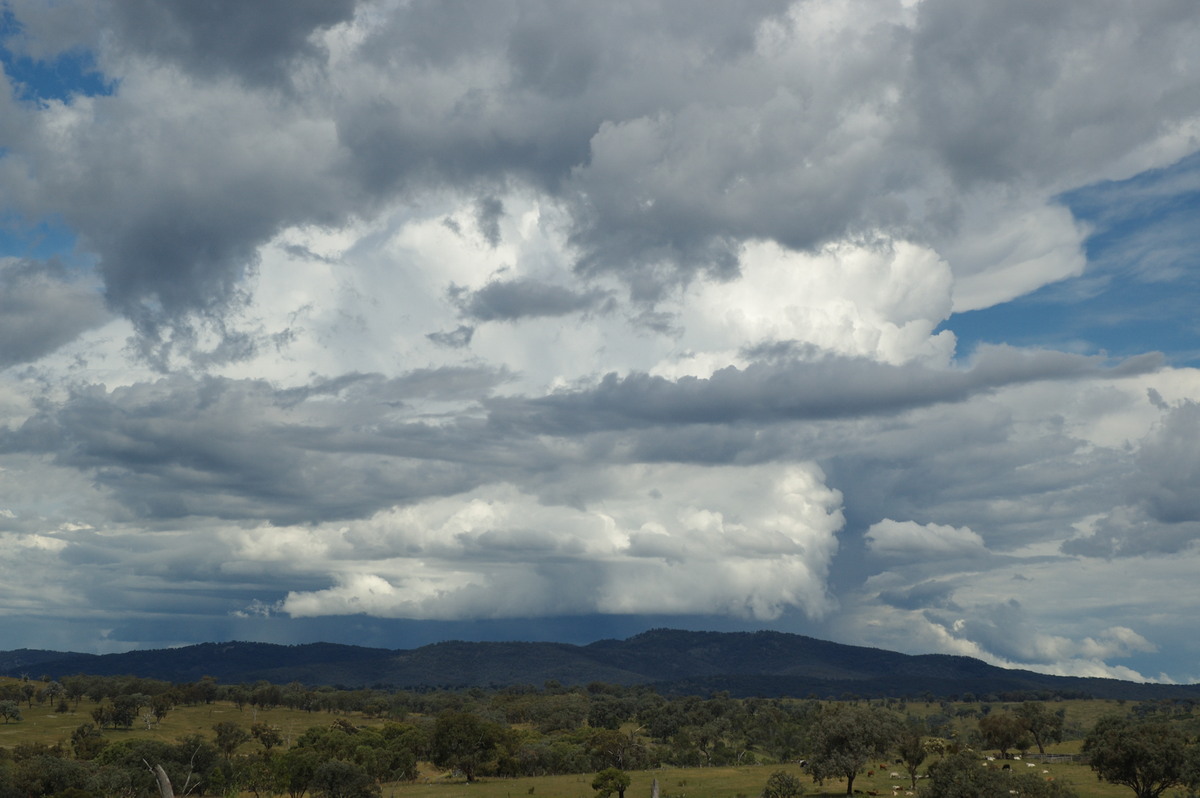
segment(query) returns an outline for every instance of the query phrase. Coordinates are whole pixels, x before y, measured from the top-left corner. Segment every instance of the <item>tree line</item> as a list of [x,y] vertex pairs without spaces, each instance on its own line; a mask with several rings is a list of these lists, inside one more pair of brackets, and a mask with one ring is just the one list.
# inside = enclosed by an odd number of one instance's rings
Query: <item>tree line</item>
[[[727,694],[666,697],[647,687],[546,685],[428,692],[310,688],[297,683],[222,685],[207,677],[185,685],[138,678],[78,676],[56,680],[10,682],[0,685],[0,714],[11,704],[17,711],[5,721],[20,722],[20,708],[49,703],[58,711],[76,711],[85,698],[92,703],[90,719],[57,744],[21,744],[0,752],[0,798],[156,798],[159,789],[151,765],[161,765],[179,796],[251,793],[257,798],[375,798],[382,784],[414,780],[421,761],[465,779],[595,772],[597,793],[623,793],[623,773],[666,765],[688,767],[792,763],[816,783],[843,778],[850,796],[856,779],[876,759],[901,765],[914,791],[923,777],[922,794],[937,798],[991,794],[1002,787],[1032,797],[1062,798],[1070,793],[1063,785],[980,766],[977,750],[996,750],[1002,762],[1013,754],[1081,736],[1098,776],[1133,789],[1139,798],[1158,798],[1164,788],[1200,784],[1200,758],[1191,702],[1140,703],[1089,730],[1073,728],[1056,704],[1034,701],[998,708],[985,704],[968,709],[974,724],[962,735],[949,727],[967,709],[942,702],[914,715],[904,700],[886,699],[828,702],[815,700],[732,698]],[[174,742],[123,738],[119,730],[158,723],[177,707],[221,702],[266,709],[278,707],[335,714],[291,739],[267,723],[224,721]],[[785,798],[796,775],[779,769],[763,793]],[[1117,756],[1137,740],[1142,747],[1137,757]]]

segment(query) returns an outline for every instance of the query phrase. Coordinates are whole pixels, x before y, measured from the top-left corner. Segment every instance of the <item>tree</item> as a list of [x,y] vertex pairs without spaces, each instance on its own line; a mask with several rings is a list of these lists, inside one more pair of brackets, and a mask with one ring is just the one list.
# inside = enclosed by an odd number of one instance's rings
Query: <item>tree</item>
[[277,788],[290,798],[301,798],[308,791],[320,762],[318,754],[312,749],[298,747],[289,749],[281,755],[274,757],[273,762]]
[[485,764],[494,757],[496,745],[501,738],[501,729],[495,724],[486,721],[471,713],[450,711],[441,714],[436,721],[430,741],[430,759],[436,766],[461,772],[468,782],[472,782]]
[[598,798],[608,798],[616,791],[618,798],[624,798],[625,792],[631,782],[631,777],[622,770],[615,768],[606,768],[598,773],[591,783],[592,788],[597,791]]
[[1167,721],[1148,722],[1117,716],[1108,716],[1099,721],[1085,739],[1082,751],[1090,757],[1090,766],[1101,780],[1126,786],[1133,790],[1138,798],[1157,798],[1167,789],[1177,786],[1197,787],[1200,782],[1200,752],[1195,744],[1189,744],[1181,730]]
[[10,720],[21,721],[21,711],[18,703],[13,700],[0,700],[0,717],[4,717],[4,723],[8,724]]
[[985,745],[998,750],[1003,758],[1008,759],[1009,751],[1014,748],[1022,749],[1028,746],[1030,741],[1030,735],[1022,720],[1012,713],[1004,712],[996,712],[987,715],[979,720],[979,729]]
[[172,695],[164,692],[154,696],[151,700],[151,707],[155,720],[161,722],[174,706],[174,699]]
[[265,750],[269,751],[274,747],[283,743],[283,736],[280,730],[277,728],[265,723],[256,723],[252,725],[250,732],[252,736],[263,746]]
[[379,786],[362,767],[352,763],[338,760],[330,760],[319,765],[316,769],[310,785],[311,792],[320,798],[379,798],[381,792]]
[[1063,738],[1064,713],[1060,712],[1052,712],[1040,702],[1025,702],[1015,712],[1031,736],[1040,753],[1045,753],[1045,744],[1052,742],[1061,742]]
[[215,733],[215,744],[228,761],[238,747],[250,739],[251,734],[238,724],[232,721],[222,721],[212,727]]
[[107,744],[98,728],[92,722],[79,725],[71,734],[71,745],[76,759],[80,761],[87,761],[95,758]]
[[762,798],[793,798],[802,794],[803,790],[799,778],[783,770],[779,770],[772,773],[768,778],[762,794]]
[[890,711],[855,705],[830,705],[822,710],[810,733],[807,769],[818,783],[827,778],[841,777],[847,780],[846,795],[852,795],[854,778],[869,760],[886,754],[895,744],[900,728],[899,719]]
[[645,764],[645,747],[632,735],[609,729],[598,729],[591,732],[587,739],[587,748],[597,768],[614,768],[627,770],[638,769]]
[[898,737],[896,749],[910,777],[912,788],[915,792],[918,769],[929,753],[924,743],[921,726],[910,722],[903,729]]
[[1075,798],[1074,792],[1060,782],[1049,782],[1030,774],[1016,774],[1009,770],[990,767],[976,755],[968,751],[962,751],[929,765],[929,783],[922,793],[923,798],[1012,798],[1013,794],[1024,798]]

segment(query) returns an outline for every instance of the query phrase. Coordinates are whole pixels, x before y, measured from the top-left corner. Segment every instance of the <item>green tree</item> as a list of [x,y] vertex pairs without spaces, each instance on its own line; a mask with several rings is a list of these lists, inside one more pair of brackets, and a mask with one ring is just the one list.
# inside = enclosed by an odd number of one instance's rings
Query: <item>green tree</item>
[[846,795],[853,795],[853,781],[869,760],[885,755],[894,747],[900,731],[900,720],[891,712],[866,706],[839,704],[824,707],[810,731],[808,761],[806,767],[818,784],[829,778],[845,778],[847,782]]
[[779,770],[772,773],[768,778],[762,794],[762,798],[794,798],[802,794],[802,785],[797,777],[783,770]]
[[321,760],[318,754],[312,748],[294,747],[273,758],[273,765],[277,789],[291,798],[301,798],[308,791]]
[[267,752],[257,752],[250,756],[242,758],[236,763],[237,776],[236,781],[257,798],[264,798],[280,794],[280,788],[271,758]]
[[430,760],[438,767],[461,772],[468,782],[472,782],[481,770],[496,754],[496,746],[502,736],[502,728],[471,713],[465,712],[447,711],[438,716],[430,741]]
[[617,768],[607,768],[597,773],[591,784],[592,788],[596,790],[598,798],[608,798],[615,792],[619,798],[624,798],[626,790],[632,781],[629,774]]
[[609,729],[596,729],[587,736],[587,748],[598,768],[615,768],[625,770],[639,769],[645,762],[645,747],[632,735]]
[[150,706],[155,720],[161,722],[166,716],[170,710],[174,708],[174,697],[169,693],[164,692],[154,696],[151,700]]
[[91,723],[85,723],[77,727],[71,734],[71,747],[77,760],[86,761],[94,759],[107,744],[103,737],[99,728]]
[[330,760],[319,765],[314,773],[310,788],[313,794],[319,798],[379,798],[381,792],[379,786],[363,768],[353,763],[337,760]]
[[928,750],[924,743],[920,722],[906,724],[900,733],[897,740],[896,751],[903,762],[911,780],[912,790],[916,789],[918,769],[928,756]]
[[250,734],[264,747],[265,750],[269,751],[274,747],[283,743],[283,736],[280,730],[277,728],[265,723],[256,723],[251,726]]
[[1051,712],[1043,703],[1030,701],[1022,704],[1016,711],[1016,715],[1023,724],[1037,746],[1040,753],[1045,753],[1045,744],[1053,742],[1062,742],[1063,736],[1064,713],[1060,712]]
[[251,735],[248,731],[235,722],[231,721],[222,721],[212,727],[215,733],[215,744],[224,756],[226,760],[230,759],[237,748],[250,739]]
[[18,703],[14,700],[0,700],[0,717],[3,717],[6,725],[12,720],[21,721],[21,711]]
[[980,719],[978,724],[980,733],[986,746],[997,749],[1003,758],[1007,759],[1012,748],[1022,749],[1028,747],[1030,741],[1030,734],[1021,719],[1012,713],[1004,712],[993,712]]
[[1190,744],[1179,727],[1163,721],[1141,721],[1119,716],[1109,716],[1099,720],[1084,742],[1083,749],[1099,779],[1128,787],[1133,790],[1138,798],[1157,798],[1167,789],[1178,786],[1193,788],[1200,786],[1200,754],[1195,743]]
[[1016,774],[1011,771],[988,766],[977,755],[964,750],[929,765],[929,781],[922,793],[922,798],[1012,798],[1013,794],[1024,798],[1075,798],[1074,792],[1061,782],[1048,782],[1035,775],[1025,774]]
[[92,777],[90,765],[45,752],[30,756],[21,758],[17,761],[14,775],[17,789],[26,796],[48,796],[57,794],[69,789],[86,790],[91,786]]

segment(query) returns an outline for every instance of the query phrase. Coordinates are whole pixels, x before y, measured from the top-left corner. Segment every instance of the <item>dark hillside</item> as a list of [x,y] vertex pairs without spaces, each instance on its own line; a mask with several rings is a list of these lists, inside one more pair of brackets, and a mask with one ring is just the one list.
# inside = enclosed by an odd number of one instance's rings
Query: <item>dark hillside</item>
[[59,652],[43,650],[23,649],[0,652],[0,673],[12,675],[20,675],[23,671],[32,670],[34,676],[41,675],[35,666],[51,662],[69,659],[84,660],[95,659],[96,655],[79,654],[72,652]]
[[209,643],[179,648],[98,655],[22,651],[0,652],[0,671],[11,675],[46,674],[57,677],[70,674],[131,675],[187,683],[209,675],[224,683],[266,681],[354,687],[435,688],[490,687],[524,684],[539,686],[551,679],[567,686],[597,682],[628,685],[651,684],[664,692],[702,694],[722,689],[735,696],[904,697],[937,696],[1062,696],[1133,699],[1200,698],[1200,685],[1150,685],[1116,680],[1050,676],[1029,671],[1002,669],[968,657],[943,655],[909,655],[776,632],[724,633],[657,629],[623,640],[603,640],[584,646],[556,643],[492,642],[445,642],[404,651],[320,643],[290,646],[245,642]]

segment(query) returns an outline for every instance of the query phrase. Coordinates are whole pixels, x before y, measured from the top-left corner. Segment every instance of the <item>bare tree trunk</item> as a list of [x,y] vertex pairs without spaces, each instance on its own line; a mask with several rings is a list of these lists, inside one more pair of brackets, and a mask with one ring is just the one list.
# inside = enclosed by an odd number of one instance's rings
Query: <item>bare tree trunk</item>
[[161,798],[174,798],[174,792],[169,778],[167,774],[160,764],[156,764],[152,769],[157,781]]

